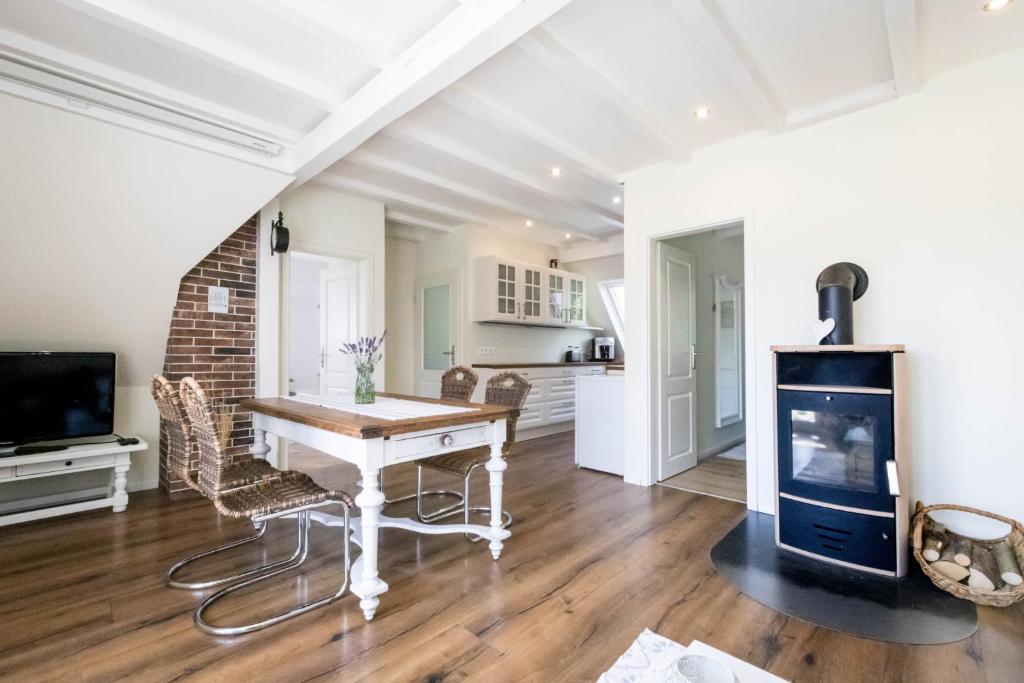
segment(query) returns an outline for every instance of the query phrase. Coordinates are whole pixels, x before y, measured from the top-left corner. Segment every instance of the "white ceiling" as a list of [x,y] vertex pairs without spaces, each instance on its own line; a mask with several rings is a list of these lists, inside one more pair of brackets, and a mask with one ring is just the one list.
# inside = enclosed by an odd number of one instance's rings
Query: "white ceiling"
[[[1024,0],[994,14],[980,11],[981,0],[485,0],[151,0],[0,0],[0,54],[81,78],[284,145],[280,159],[252,159],[296,175],[298,183],[311,180],[384,201],[392,231],[414,238],[451,230],[463,223],[479,223],[551,243],[606,239],[622,231],[621,177],[628,171],[665,160],[686,160],[695,150],[760,129],[776,134],[913,92],[935,73],[1024,45]],[[698,121],[693,111],[710,107],[710,117]]]

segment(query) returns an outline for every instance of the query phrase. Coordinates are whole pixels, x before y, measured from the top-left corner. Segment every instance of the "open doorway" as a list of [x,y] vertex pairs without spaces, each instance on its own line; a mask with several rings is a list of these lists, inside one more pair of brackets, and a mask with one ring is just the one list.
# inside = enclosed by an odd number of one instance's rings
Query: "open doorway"
[[360,334],[360,321],[363,317],[363,300],[359,261],[342,257],[302,252],[290,252],[287,293],[288,307],[287,379],[289,395],[338,393],[354,390],[355,374],[351,360],[339,351],[343,342],[354,341]]
[[656,481],[667,486],[746,503],[747,496],[744,347],[744,237],[742,223],[662,239],[655,244],[656,291],[655,324],[658,467]]

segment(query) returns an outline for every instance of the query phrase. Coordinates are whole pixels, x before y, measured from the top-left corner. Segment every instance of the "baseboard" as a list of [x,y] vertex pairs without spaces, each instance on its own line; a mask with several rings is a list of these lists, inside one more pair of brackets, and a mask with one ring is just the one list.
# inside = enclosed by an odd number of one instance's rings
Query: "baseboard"
[[127,491],[131,492],[155,489],[159,487],[159,479],[148,479],[137,483],[127,485]]
[[531,428],[526,430],[517,430],[516,441],[525,441],[561,433],[573,431],[575,424],[574,420]]
[[706,450],[698,454],[698,460],[702,460],[706,458],[714,456],[729,450],[745,442],[747,437],[743,436],[731,440],[723,444],[717,445]]

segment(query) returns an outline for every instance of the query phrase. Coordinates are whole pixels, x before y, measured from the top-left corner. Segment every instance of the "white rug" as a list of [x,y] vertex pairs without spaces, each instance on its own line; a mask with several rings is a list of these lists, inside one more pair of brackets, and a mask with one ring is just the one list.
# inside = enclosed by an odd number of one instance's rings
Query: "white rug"
[[598,683],[673,683],[679,680],[673,675],[672,668],[676,660],[686,653],[703,654],[719,660],[731,669],[739,683],[787,683],[785,680],[699,641],[693,641],[689,646],[685,647],[645,628],[635,641],[613,666],[598,679]]

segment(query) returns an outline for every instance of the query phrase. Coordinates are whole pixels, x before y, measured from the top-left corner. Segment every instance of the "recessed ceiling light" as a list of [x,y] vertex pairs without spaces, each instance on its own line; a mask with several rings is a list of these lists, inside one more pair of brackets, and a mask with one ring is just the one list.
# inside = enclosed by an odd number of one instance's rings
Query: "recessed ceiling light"
[[532,227],[533,225],[533,221],[529,219],[528,218],[525,222],[525,225],[528,227]]
[[571,233],[566,233],[565,235],[565,239],[571,239],[572,236]]
[[710,115],[711,111],[709,107],[701,107],[695,110],[694,115],[697,119],[701,119],[702,120],[708,118]]
[[556,166],[551,168],[550,173],[553,177],[558,177],[562,174],[562,170],[561,168]]
[[983,4],[982,9],[987,12],[994,12],[1002,9],[1009,5],[1012,0],[989,0]]
[[619,196],[614,196],[612,200],[613,204],[619,204],[622,202],[622,198]]

